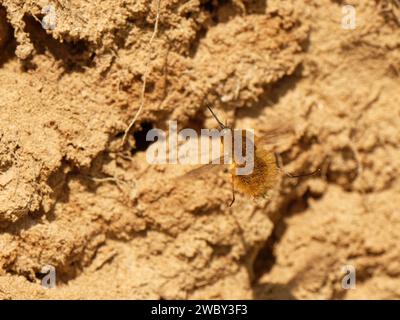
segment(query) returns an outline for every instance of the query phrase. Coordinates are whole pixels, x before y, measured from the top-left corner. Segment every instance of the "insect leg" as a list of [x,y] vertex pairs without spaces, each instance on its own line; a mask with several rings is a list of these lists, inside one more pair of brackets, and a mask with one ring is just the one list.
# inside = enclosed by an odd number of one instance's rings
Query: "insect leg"
[[288,172],[284,170],[282,161],[282,157],[277,153],[275,153],[276,161],[277,166],[280,171],[287,176],[291,178],[296,178],[312,176],[320,172],[321,171],[320,168],[318,168],[314,171],[309,173],[301,174],[293,174]]
[[230,207],[232,206],[235,201],[235,196],[234,181],[234,177],[232,173],[231,177],[232,175],[231,187],[232,185],[232,200],[229,206]]

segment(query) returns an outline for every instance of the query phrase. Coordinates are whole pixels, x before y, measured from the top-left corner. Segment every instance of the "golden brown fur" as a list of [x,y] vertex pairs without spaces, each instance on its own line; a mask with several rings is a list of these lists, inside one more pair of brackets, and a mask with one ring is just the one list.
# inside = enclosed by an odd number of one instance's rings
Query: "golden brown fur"
[[268,191],[273,188],[277,181],[279,172],[276,163],[275,155],[272,152],[268,151],[258,144],[257,137],[255,137],[254,168],[252,173],[248,175],[236,175],[236,169],[238,165],[234,163],[231,168],[231,172],[233,176],[234,187],[245,194],[250,195],[254,197],[265,196]]

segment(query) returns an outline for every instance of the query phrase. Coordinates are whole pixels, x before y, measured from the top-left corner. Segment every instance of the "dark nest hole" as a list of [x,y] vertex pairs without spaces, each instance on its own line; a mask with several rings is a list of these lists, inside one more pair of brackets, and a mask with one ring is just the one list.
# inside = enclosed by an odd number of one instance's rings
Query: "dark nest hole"
[[138,152],[142,151],[146,151],[147,149],[154,141],[147,141],[146,137],[148,132],[152,129],[153,129],[153,124],[150,122],[144,121],[146,122],[141,123],[140,128],[141,129],[137,130],[132,134],[134,138],[135,143],[134,148],[131,149],[131,153],[132,155]]

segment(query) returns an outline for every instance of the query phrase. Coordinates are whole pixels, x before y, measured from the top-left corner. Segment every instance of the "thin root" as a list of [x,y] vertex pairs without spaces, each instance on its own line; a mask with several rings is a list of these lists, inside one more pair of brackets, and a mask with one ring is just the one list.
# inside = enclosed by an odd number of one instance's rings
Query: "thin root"
[[[121,148],[125,145],[127,137],[131,129],[135,123],[141,113],[145,103],[145,93],[147,81],[147,78],[149,74],[150,55],[149,54],[146,64],[145,71],[143,77],[143,84],[141,92],[140,103],[139,108],[134,117],[131,121],[124,133],[124,135],[122,141]],[[155,21],[153,33],[150,40],[148,44],[148,53],[150,53],[150,51],[152,43],[158,32],[158,28],[160,13],[160,6],[161,0],[157,0],[157,8],[156,21]]]
[[124,193],[126,188],[129,187],[127,182],[117,178],[113,177],[97,178],[90,176],[85,176],[95,182],[99,183],[103,183],[108,182],[114,183],[117,185],[118,189]]

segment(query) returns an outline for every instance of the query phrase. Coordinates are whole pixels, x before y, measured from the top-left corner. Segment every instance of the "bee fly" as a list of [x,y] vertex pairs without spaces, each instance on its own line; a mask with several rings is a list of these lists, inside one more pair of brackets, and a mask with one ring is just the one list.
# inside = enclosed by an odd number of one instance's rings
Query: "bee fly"
[[[276,184],[281,172],[291,178],[295,178],[309,176],[313,175],[320,171],[319,169],[311,173],[298,175],[287,173],[278,165],[278,156],[268,146],[272,145],[274,139],[281,134],[282,128],[276,128],[271,130],[261,137],[254,135],[254,139],[248,139],[249,131],[233,129],[220,121],[212,109],[211,105],[207,104],[207,107],[217,122],[221,130],[228,132],[231,139],[226,140],[225,137],[221,137],[221,149],[226,151],[226,143],[228,142],[228,154],[233,155],[230,161],[229,168],[231,175],[232,199],[229,206],[232,206],[235,201],[235,191],[238,190],[244,194],[251,196],[255,198],[265,196]],[[238,174],[239,170],[244,168],[248,163],[239,163],[237,155],[247,153],[249,145],[253,149],[250,153],[250,160],[253,161],[252,170],[247,174]],[[190,171],[185,176],[195,177],[204,172],[209,171],[211,167],[218,168],[222,165],[215,165],[215,161]],[[232,143],[234,138],[238,136],[242,143],[239,142],[240,150],[236,150],[236,143]],[[227,155],[225,152],[221,159],[224,159]],[[223,161],[221,163],[228,163]]]

